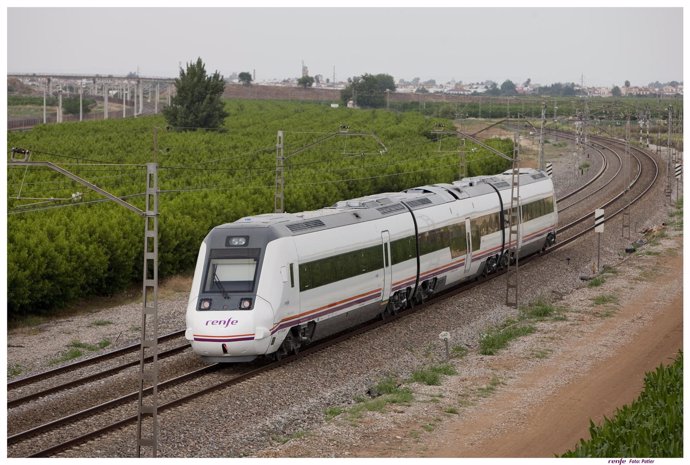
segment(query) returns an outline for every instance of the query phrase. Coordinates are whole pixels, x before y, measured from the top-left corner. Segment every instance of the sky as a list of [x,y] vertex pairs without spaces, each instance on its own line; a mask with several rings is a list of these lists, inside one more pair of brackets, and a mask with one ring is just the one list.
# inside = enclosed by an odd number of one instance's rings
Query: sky
[[387,73],[398,79],[475,82],[492,80],[500,84],[508,78],[518,85],[529,79],[534,83],[574,82],[592,86],[622,86],[626,80],[639,87],[655,81],[683,81],[683,9],[677,6],[661,8],[596,7],[574,8],[383,7],[322,8],[312,7],[213,8],[199,7],[48,8],[44,6],[28,8],[11,0],[7,13],[7,73],[71,73],[124,75],[138,70],[141,76],[177,77],[180,65],[202,58],[208,72],[218,71],[226,77],[235,72],[254,72],[257,81],[300,77],[303,61],[311,74],[339,81],[366,73]]

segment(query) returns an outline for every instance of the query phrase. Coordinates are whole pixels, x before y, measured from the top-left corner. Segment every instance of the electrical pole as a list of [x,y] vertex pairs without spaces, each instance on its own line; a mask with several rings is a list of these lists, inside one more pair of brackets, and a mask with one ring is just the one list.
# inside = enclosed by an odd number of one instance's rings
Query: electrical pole
[[83,86],[80,86],[79,93],[79,121],[81,122],[83,119]]
[[[51,162],[41,161],[29,161],[30,151],[13,147],[9,166],[47,167],[79,183],[137,214],[145,219],[144,263],[143,272],[143,299],[140,352],[139,403],[137,436],[137,457],[141,457],[141,447],[151,447],[153,457],[157,456],[158,427],[157,413],[158,357],[158,200],[157,163],[147,163],[146,208],[142,210],[63,168]],[[144,415],[151,420],[145,423],[153,430],[149,438],[142,437]],[[152,326],[151,337],[147,334],[147,324],[149,320]],[[18,153],[24,157],[17,157]]]
[[58,107],[57,118],[57,122],[60,123],[63,121],[62,104],[62,90],[61,86],[59,90],[58,88]]
[[667,148],[667,181],[665,190],[665,194],[669,199],[669,201],[672,205],[672,193],[671,180],[672,162],[673,164],[672,157],[672,107],[673,106],[669,105],[668,110],[668,125]]
[[104,81],[103,88],[104,109],[104,120],[107,120],[109,115],[108,114],[108,96],[109,98],[108,84]]
[[45,82],[44,88],[43,99],[43,124],[46,124],[47,120],[47,111],[46,107],[47,101],[47,91],[50,78],[48,77]]
[[587,152],[588,137],[587,128],[589,116],[589,110],[587,96],[585,99],[584,121],[583,126],[583,149],[584,153],[588,156],[586,157],[589,158],[589,154]]
[[[630,187],[631,182],[632,164],[632,158],[630,150],[630,117],[628,114],[627,118],[625,132],[625,161],[627,162],[626,175],[626,183],[625,192],[627,193]],[[630,229],[630,222],[629,201],[624,206],[622,218],[622,237],[627,237],[629,240],[631,236]],[[627,236],[625,235],[627,230]]]
[[508,220],[508,227],[509,231],[506,252],[508,260],[507,266],[506,295],[506,305],[518,308],[519,302],[519,284],[518,269],[519,255],[521,243],[520,230],[520,217],[519,148],[519,136],[517,131],[514,136],[514,144],[511,175],[511,196],[510,209],[507,216]]
[[466,146],[466,139],[463,137],[461,141],[461,144],[459,152],[459,179],[462,179],[468,176],[467,169]]
[[[152,457],[157,457],[158,437],[158,418],[157,414],[158,398],[158,202],[157,163],[147,163],[146,191],[145,232],[143,281],[143,307],[141,317],[141,332],[139,386],[137,438],[137,457],[141,457],[141,447],[150,447]],[[151,435],[145,438],[143,431],[147,426]],[[147,323],[151,325],[151,335],[147,331]]]
[[284,159],[284,138],[283,131],[278,131],[277,135],[276,150],[276,178],[275,185],[274,208],[275,213],[284,213]]
[[143,82],[139,87],[139,114],[143,114],[143,99],[144,101],[143,94],[144,96],[143,89]]
[[539,148],[539,157],[538,166],[540,170],[544,170],[544,128],[546,116],[546,101],[542,102],[541,123],[540,131]]

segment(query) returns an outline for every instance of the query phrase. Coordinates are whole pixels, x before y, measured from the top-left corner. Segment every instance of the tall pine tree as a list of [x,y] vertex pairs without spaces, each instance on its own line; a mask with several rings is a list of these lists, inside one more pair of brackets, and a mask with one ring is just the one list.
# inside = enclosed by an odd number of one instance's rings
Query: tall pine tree
[[228,116],[221,98],[225,86],[223,76],[216,71],[213,75],[207,76],[204,64],[199,57],[195,63],[187,63],[186,70],[180,69],[180,76],[175,80],[176,94],[171,101],[171,105],[165,108],[163,112],[169,125],[179,130],[194,130],[198,128],[214,129],[223,125],[224,119]]

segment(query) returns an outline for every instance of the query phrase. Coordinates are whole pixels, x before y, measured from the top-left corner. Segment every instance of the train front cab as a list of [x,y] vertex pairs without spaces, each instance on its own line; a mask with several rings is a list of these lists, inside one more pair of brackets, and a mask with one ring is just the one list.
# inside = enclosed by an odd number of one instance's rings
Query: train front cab
[[194,352],[209,362],[246,362],[266,353],[271,343],[271,330],[275,316],[273,305],[258,291],[265,256],[268,228],[254,230],[243,228],[231,228],[217,227],[209,234],[201,246],[194,275],[186,316],[186,339],[190,341]]

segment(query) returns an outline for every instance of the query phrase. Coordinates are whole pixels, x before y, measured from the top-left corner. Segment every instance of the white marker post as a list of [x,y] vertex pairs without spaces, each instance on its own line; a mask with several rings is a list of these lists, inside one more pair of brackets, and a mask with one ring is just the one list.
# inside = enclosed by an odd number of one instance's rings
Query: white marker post
[[601,235],[604,231],[604,221],[605,223],[604,209],[595,209],[594,220],[595,228],[595,232],[599,234],[597,235],[598,239],[597,265],[597,273],[600,269],[600,247]]
[[439,339],[443,340],[445,342],[446,356],[446,360],[448,361],[450,357],[449,351],[449,347],[450,333],[446,331],[439,333]]
[[551,162],[547,162],[549,163],[546,163],[546,171],[547,175],[551,178],[553,173],[553,166]]

